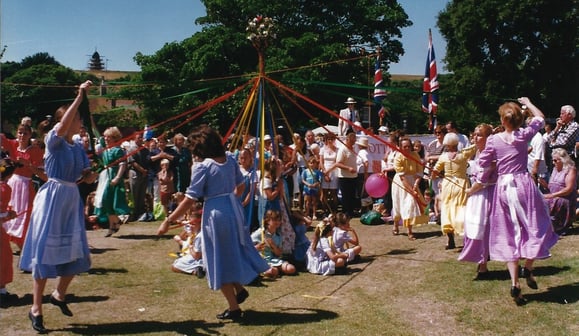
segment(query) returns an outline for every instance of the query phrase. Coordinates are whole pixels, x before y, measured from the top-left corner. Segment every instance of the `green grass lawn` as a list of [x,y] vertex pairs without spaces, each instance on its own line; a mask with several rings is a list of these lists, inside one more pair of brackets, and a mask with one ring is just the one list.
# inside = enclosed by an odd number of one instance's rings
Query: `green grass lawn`
[[[246,316],[242,322],[222,322],[214,316],[228,307],[221,294],[208,289],[206,280],[169,271],[173,258],[168,254],[177,250],[177,245],[171,239],[173,232],[158,240],[154,236],[158,223],[130,223],[122,226],[120,232],[111,238],[104,238],[105,230],[88,232],[93,264],[91,272],[78,276],[72,284],[68,298],[74,317],[64,317],[57,308],[49,304],[44,305],[45,325],[53,335],[357,335],[579,335],[579,230],[575,229],[571,234],[562,238],[552,250],[553,258],[536,262],[536,277],[539,284],[539,290],[531,290],[522,282],[523,295],[530,301],[526,306],[516,307],[509,295],[510,283],[505,264],[494,262],[489,263],[492,279],[483,281],[472,281],[477,265],[455,261],[459,251],[444,251],[445,238],[439,235],[439,226],[427,225],[416,228],[417,241],[409,241],[404,233],[393,237],[390,225],[366,226],[354,220],[352,225],[358,233],[363,247],[362,262],[350,265],[348,274],[325,277],[305,273],[249,286],[250,297],[242,306]],[[34,335],[26,315],[31,305],[32,276],[16,271],[14,282],[7,286],[10,291],[21,296],[15,306],[0,310],[0,334],[5,335]],[[49,295],[55,285],[54,280],[49,280],[45,294]]]

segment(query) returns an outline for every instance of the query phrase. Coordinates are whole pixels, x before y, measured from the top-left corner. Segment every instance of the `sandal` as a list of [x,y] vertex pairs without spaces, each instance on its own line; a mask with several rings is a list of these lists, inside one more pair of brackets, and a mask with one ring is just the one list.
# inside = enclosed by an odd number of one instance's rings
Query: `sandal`
[[394,236],[399,235],[399,228],[397,227],[393,229],[392,228],[392,233]]
[[408,238],[411,242],[412,241],[416,240],[415,236],[412,234],[408,234]]

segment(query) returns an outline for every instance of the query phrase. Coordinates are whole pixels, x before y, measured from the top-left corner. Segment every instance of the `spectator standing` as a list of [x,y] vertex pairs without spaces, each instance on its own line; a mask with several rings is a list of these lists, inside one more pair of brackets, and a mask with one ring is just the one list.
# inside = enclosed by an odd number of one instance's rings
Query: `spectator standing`
[[[527,169],[531,175],[534,180],[538,182],[540,179],[547,180],[547,167],[545,159],[545,141],[541,133],[537,132],[533,137],[530,142],[528,152],[528,156]],[[528,124],[531,120],[530,118],[527,121]]]
[[328,133],[324,135],[324,143],[325,143],[320,152],[320,166],[324,177],[322,183],[321,201],[327,212],[332,213],[337,212],[338,202],[338,173],[334,166],[336,160],[338,149],[335,143],[336,139],[336,135],[332,133]]
[[[443,142],[444,137],[448,133],[445,127],[441,125],[437,125],[434,129],[434,134],[436,138],[429,143],[426,147],[426,152],[425,156],[426,164],[426,174],[429,175],[431,170],[434,166],[445,149],[446,148]],[[434,177],[430,176],[430,187],[434,192],[435,197],[440,193],[439,184],[441,181],[441,177]]]
[[146,218],[145,196],[146,196],[148,178],[147,177],[150,167],[150,162],[147,157],[150,155],[148,147],[145,145],[142,131],[137,131],[134,135],[132,146],[129,150],[132,155],[128,157],[128,165],[129,169],[128,174],[130,190],[133,198],[132,220],[145,220]]
[[356,134],[352,132],[346,136],[344,144],[338,150],[335,163],[333,168],[338,168],[339,187],[341,194],[342,208],[342,212],[346,213],[350,218],[354,216],[354,212],[356,200],[357,163],[356,165],[357,155],[354,148],[356,140]]
[[459,133],[456,123],[454,121],[451,121],[447,122],[446,127],[447,133],[453,133],[457,134],[459,142],[458,146],[458,150],[460,150],[469,146],[470,142],[467,136],[463,134]]
[[350,132],[354,131],[353,127],[352,125],[356,122],[360,122],[360,118],[358,110],[355,108],[357,103],[354,98],[350,97],[345,101],[347,107],[339,111],[340,118],[338,122],[338,136],[346,136]]
[[184,134],[179,133],[173,136],[173,142],[174,146],[173,150],[176,155],[174,159],[175,173],[174,179],[175,191],[181,192],[185,192],[188,186],[190,181],[192,160],[192,156],[189,150],[185,145],[186,140]]
[[166,217],[169,212],[169,205],[171,201],[173,195],[175,191],[174,186],[174,176],[173,171],[170,170],[170,163],[168,159],[162,159],[160,164],[161,168],[158,174],[160,197],[161,204]]

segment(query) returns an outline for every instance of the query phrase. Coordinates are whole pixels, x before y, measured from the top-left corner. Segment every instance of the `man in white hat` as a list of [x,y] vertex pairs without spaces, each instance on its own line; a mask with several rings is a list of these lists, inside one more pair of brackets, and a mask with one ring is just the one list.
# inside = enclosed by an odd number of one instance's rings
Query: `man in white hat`
[[[349,131],[353,129],[351,125],[356,122],[360,122],[360,117],[358,112],[355,107],[357,102],[351,96],[345,101],[347,108],[340,110],[340,117],[338,124],[338,136],[342,136],[346,135]],[[351,123],[344,121],[344,119],[349,120]]]

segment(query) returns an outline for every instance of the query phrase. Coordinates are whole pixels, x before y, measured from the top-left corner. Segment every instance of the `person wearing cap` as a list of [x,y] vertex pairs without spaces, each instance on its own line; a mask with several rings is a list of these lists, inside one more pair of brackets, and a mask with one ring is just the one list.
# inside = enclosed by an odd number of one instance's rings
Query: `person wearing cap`
[[389,130],[387,126],[383,125],[378,128],[378,135],[383,136],[388,136],[389,134]]
[[[355,106],[357,102],[350,96],[344,103],[348,106],[344,109],[340,110],[340,118],[338,122],[338,128],[339,136],[345,136],[351,130],[353,130],[352,125],[356,122],[360,122],[360,118],[359,113],[356,109]],[[348,120],[349,122],[345,121],[344,119]]]

